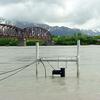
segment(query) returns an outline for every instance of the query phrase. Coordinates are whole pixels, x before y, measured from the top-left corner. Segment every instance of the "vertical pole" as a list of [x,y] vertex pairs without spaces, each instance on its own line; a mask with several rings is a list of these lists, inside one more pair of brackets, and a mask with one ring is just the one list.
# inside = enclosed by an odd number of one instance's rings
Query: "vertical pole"
[[66,57],[65,68],[69,67],[68,66],[68,64],[67,59]]
[[60,64],[59,61],[59,55],[58,57],[58,69]]
[[23,42],[24,40],[24,46],[26,46],[26,39],[24,38]]
[[36,42],[36,78],[38,75],[38,67],[39,55],[39,42]]
[[79,56],[80,46],[80,40],[78,40],[77,43],[77,63],[76,61],[77,65],[77,77],[79,77],[79,60],[80,54]]

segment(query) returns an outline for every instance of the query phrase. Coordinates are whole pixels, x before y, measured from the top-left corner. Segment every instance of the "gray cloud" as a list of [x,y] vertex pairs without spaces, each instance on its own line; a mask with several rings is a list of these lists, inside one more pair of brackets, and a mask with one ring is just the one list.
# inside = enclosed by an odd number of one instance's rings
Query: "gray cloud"
[[7,5],[16,3],[23,2],[23,0],[0,0],[0,5]]
[[99,27],[100,21],[100,8],[99,3],[100,5],[100,0],[91,0],[91,2],[86,0],[4,0],[0,1],[0,16],[2,16],[9,19],[13,19],[23,21],[29,21],[41,23],[46,23],[58,25],[60,24],[63,25],[68,25],[73,27],[77,27],[84,28],[82,27],[94,28]]

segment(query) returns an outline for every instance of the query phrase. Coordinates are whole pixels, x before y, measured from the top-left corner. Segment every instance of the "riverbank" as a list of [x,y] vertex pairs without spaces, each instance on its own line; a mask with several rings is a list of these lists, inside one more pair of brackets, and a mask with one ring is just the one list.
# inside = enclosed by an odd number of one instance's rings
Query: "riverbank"
[[[58,45],[76,45],[77,44],[77,40],[80,40],[81,41],[81,45],[100,45],[100,36],[91,36],[80,34],[76,34],[78,35],[68,36],[54,36],[56,35],[52,36],[51,44],[48,44],[47,41],[43,40],[36,39],[32,38],[30,40],[30,38],[25,40],[24,43],[26,46],[34,46],[38,40],[38,42],[39,42],[41,46],[51,45],[55,45],[53,46]],[[4,37],[0,37],[0,46],[18,46],[19,44],[19,42],[17,38],[11,37],[12,38]]]

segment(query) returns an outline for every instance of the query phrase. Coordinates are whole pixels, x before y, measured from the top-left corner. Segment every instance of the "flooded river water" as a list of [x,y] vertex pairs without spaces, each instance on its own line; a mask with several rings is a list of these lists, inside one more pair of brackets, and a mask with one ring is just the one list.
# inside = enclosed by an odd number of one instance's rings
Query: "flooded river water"
[[[92,46],[81,46],[80,51],[80,76],[79,80],[76,76],[76,64],[74,63],[68,63],[68,65],[66,71],[66,76],[67,77],[63,78],[58,77],[52,78],[52,69],[46,63],[47,71],[47,78],[44,77],[44,72],[43,68],[41,64],[40,63],[38,67],[39,73],[38,78],[36,78],[35,71],[35,65],[32,65],[24,70],[9,78],[0,82],[0,100],[100,100],[100,46],[96,46],[90,45]],[[21,67],[30,63],[35,60],[35,48],[34,46],[32,47],[0,47],[0,73],[4,71],[6,71]],[[43,46],[41,47],[40,48],[40,55],[41,57],[46,56],[44,57],[53,56],[76,56],[76,46],[46,46],[48,47]],[[52,63],[51,62],[52,66],[57,67],[58,65],[57,61],[56,63]],[[66,66],[66,64],[64,63],[59,63],[59,66]],[[0,79],[6,76],[1,74]]]

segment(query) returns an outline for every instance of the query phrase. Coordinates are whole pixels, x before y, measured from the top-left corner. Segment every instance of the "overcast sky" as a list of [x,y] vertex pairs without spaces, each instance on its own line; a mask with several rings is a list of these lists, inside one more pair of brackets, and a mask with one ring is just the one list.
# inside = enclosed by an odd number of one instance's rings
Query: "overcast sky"
[[21,21],[26,21],[38,23],[45,23],[51,25],[57,25],[61,26],[62,25],[70,27],[82,28],[91,29],[100,29],[100,0],[0,0],[0,17],[8,18],[9,19],[13,19]]

